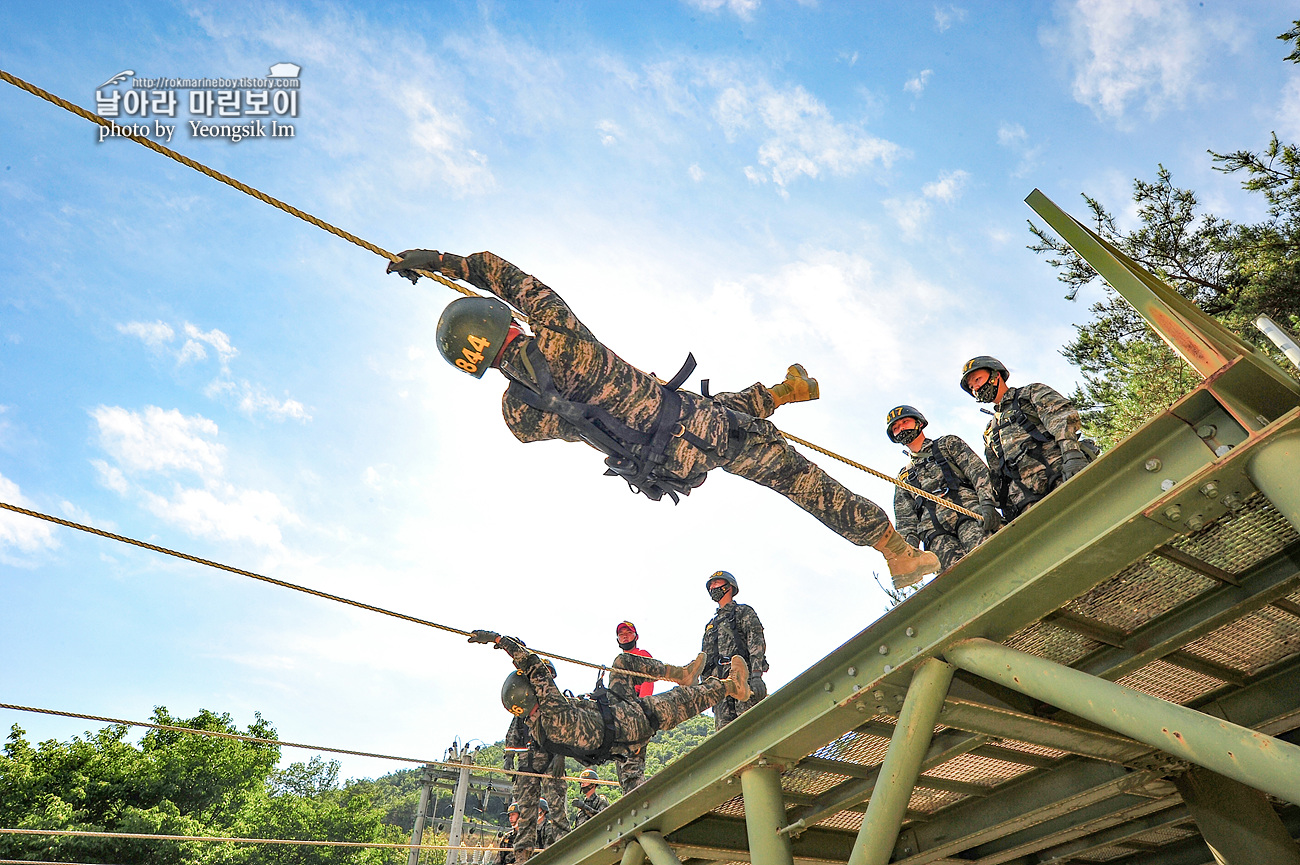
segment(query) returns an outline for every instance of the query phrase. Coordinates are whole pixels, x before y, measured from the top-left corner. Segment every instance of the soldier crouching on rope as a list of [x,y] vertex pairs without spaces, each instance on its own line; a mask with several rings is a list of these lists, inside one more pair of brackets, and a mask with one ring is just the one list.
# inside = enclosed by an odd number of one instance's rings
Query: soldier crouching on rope
[[[657,730],[669,730],[718,703],[724,695],[743,700],[749,697],[747,665],[739,656],[733,658],[730,675],[724,680],[709,676],[702,684],[679,686],[664,693],[641,698],[624,698],[601,689],[588,697],[567,697],[555,684],[553,674],[542,659],[516,639],[485,630],[475,630],[468,641],[472,643],[493,644],[509,654],[516,669],[503,683],[502,703],[512,714],[524,717],[534,741],[546,752],[571,757],[589,766],[618,759],[642,749]],[[516,865],[524,863],[536,847],[535,835],[525,838],[522,819],[515,845]]]
[[387,270],[417,281],[418,270],[437,271],[491,292],[526,314],[535,333],[526,335],[506,304],[492,298],[459,298],[446,307],[437,326],[437,346],[446,360],[477,379],[489,368],[499,369],[511,383],[503,398],[502,410],[508,428],[523,443],[551,439],[585,441],[607,454],[607,474],[624,477],[632,488],[657,501],[666,494],[675,501],[703,483],[709,470],[718,467],[781,493],[853,544],[873,547],[883,553],[893,577],[934,573],[940,568],[937,557],[908,545],[876,503],[847,489],[795,450],[766,418],[781,404],[818,398],[818,385],[800,365],[790,366],[785,380],[770,388],[757,383],[742,392],[703,396],[677,389],[694,367],[693,357],[667,384],[631,366],[597,339],[552,289],[495,254],[481,251],[468,257],[428,250],[407,250]]

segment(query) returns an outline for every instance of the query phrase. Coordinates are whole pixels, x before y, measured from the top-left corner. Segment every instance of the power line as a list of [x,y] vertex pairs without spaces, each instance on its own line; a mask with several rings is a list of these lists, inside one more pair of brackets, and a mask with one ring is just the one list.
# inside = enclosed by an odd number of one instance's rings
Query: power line
[[206,842],[295,845],[300,846],[321,846],[365,848],[436,850],[469,850],[498,851],[509,848],[483,847],[460,845],[453,847],[446,845],[418,845],[381,842],[358,842],[291,839],[272,839],[214,836],[183,836],[159,834],[104,832],[15,828],[0,828],[0,834],[108,838],[139,840],[165,840],[181,842]]
[[[56,716],[74,718],[128,726],[133,726],[241,741],[257,744],[264,744],[318,751],[459,769],[464,768],[464,764],[351,750],[268,739],[233,733],[122,719],[4,703],[0,703],[0,708]],[[541,778],[552,777],[548,775],[486,766],[473,766],[473,771]],[[618,782],[597,779],[596,784],[616,786]],[[562,776],[563,781],[583,781],[578,777]]]

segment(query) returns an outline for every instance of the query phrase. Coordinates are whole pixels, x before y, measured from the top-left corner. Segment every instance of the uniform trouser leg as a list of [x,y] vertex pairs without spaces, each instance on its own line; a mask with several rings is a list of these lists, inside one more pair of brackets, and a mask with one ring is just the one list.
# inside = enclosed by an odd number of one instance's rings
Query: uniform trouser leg
[[615,764],[618,780],[622,789],[625,793],[645,782],[646,745],[642,744],[634,753],[621,760],[616,760]]
[[725,693],[725,687],[721,679],[709,678],[700,684],[675,687],[664,693],[642,698],[642,703],[648,705],[657,717],[659,730],[668,730],[701,713],[719,702]]
[[730,696],[725,696],[714,706],[715,730],[720,730],[740,715],[752,708],[765,697],[766,693],[761,695],[754,693],[749,700],[739,702]]
[[880,540],[891,526],[888,514],[874,502],[849,490],[794,449],[768,421],[754,421],[747,429],[747,437],[739,456],[721,465],[725,471],[748,479],[781,493],[844,538],[859,546],[868,546]]
[[[517,776],[516,795],[519,814],[514,845],[516,855],[531,855],[537,845],[538,802],[540,791],[540,778],[525,776]],[[535,771],[528,767],[520,766],[520,770]]]
[[[567,797],[568,793],[567,782],[561,779],[565,772],[565,758],[561,755],[555,755],[544,770],[550,777],[541,780],[541,794],[547,801],[550,808],[549,818],[560,837],[570,830],[569,818],[567,812]],[[539,759],[534,764],[541,764]]]

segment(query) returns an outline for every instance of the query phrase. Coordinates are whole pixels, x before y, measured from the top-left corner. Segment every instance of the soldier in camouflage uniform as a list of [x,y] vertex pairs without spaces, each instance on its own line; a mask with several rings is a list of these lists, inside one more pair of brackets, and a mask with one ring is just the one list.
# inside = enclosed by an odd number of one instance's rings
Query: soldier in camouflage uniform
[[769,668],[766,658],[766,645],[762,623],[752,607],[734,602],[733,598],[738,592],[738,582],[728,571],[717,571],[706,580],[706,588],[712,600],[718,603],[718,610],[705,628],[701,646],[705,671],[711,675],[727,676],[734,657],[744,658],[748,669],[749,696],[745,700],[726,695],[714,705],[715,730],[720,730],[765,697],[768,693],[762,676]]
[[[517,803],[524,827],[536,824],[538,803],[542,797],[552,801],[564,801],[567,797],[567,782],[563,780],[566,768],[564,756],[548,754],[533,739],[524,720],[517,717],[512,719],[504,741],[505,754],[503,761],[505,768],[536,774],[514,776],[511,798]],[[569,831],[567,813],[554,822],[563,835]],[[516,828],[516,838],[521,832]],[[537,774],[547,776],[540,779]],[[550,668],[554,676],[553,664]]]
[[799,365],[791,366],[784,381],[768,389],[758,382],[741,392],[706,397],[678,389],[694,360],[668,386],[626,362],[598,340],[553,290],[496,255],[485,251],[466,257],[429,250],[408,250],[387,268],[415,281],[419,270],[438,271],[496,295],[527,315],[535,335],[526,335],[504,305],[491,298],[461,298],[449,304],[438,324],[438,347],[449,363],[478,378],[490,367],[498,369],[512,382],[502,401],[503,416],[511,432],[522,442],[547,440],[586,441],[607,453],[608,474],[624,476],[633,488],[657,500],[665,494],[674,499],[704,482],[707,472],[718,467],[781,493],[852,543],[881,550],[893,575],[934,573],[940,566],[936,557],[909,547],[877,504],[848,490],[796,451],[767,419],[780,404],[818,398],[818,384]]
[[601,811],[609,807],[610,803],[606,797],[598,792],[598,786],[594,783],[597,779],[597,773],[591,769],[586,769],[579,776],[579,785],[581,797],[574,800],[573,825],[575,829],[595,816]]
[[1012,520],[1086,466],[1092,457],[1080,442],[1081,420],[1074,404],[1045,383],[1031,383],[1015,389],[1007,386],[1008,370],[999,360],[989,356],[979,356],[968,361],[963,369],[961,387],[980,402],[994,403],[993,417],[984,431],[986,458],[998,502],[1006,518]]
[[[606,691],[586,697],[568,697],[557,688],[546,664],[517,640],[484,630],[475,630],[468,641],[475,643],[491,643],[509,653],[517,672],[508,677],[503,688],[503,704],[514,714],[523,716],[533,738],[546,752],[564,754],[590,764],[627,756],[631,751],[643,747],[658,730],[669,730],[720,701],[725,694],[743,701],[749,697],[747,666],[742,658],[733,658],[731,674],[725,681],[711,676],[701,684],[676,687],[663,694],[627,699]],[[532,851],[522,838],[516,841],[516,860],[521,865]]]
[[513,849],[518,829],[519,814],[517,802],[512,801],[507,810],[507,815],[511,828],[509,832],[498,835],[497,846],[501,848],[493,859],[494,865],[514,865],[515,861]]
[[[666,664],[654,658],[645,650],[637,648],[638,632],[631,622],[623,621],[616,628],[616,638],[621,650],[611,666],[609,691],[625,699],[650,696],[653,692],[655,680],[663,680],[682,685],[694,684],[703,670],[705,661],[702,653],[689,665],[682,667]],[[646,746],[630,750],[625,758],[616,760],[618,778],[624,791],[636,788],[645,780]],[[637,677],[621,671],[625,671],[643,674]]]
[[541,850],[553,845],[564,833],[558,831],[557,827],[551,818],[549,803],[544,797],[538,800],[538,815],[536,821],[536,832],[537,844],[536,849]]
[[[982,519],[976,519],[909,492],[901,487],[895,488],[894,509],[896,526],[909,542],[936,553],[945,570],[971,551],[1001,525],[988,468],[962,439],[951,434],[930,440],[922,431],[929,424],[923,414],[912,406],[902,405],[891,410],[886,417],[886,433],[890,440],[908,447],[910,462],[899,473],[900,479],[913,486],[935,494],[982,515]],[[895,581],[895,587],[900,589],[911,584]]]

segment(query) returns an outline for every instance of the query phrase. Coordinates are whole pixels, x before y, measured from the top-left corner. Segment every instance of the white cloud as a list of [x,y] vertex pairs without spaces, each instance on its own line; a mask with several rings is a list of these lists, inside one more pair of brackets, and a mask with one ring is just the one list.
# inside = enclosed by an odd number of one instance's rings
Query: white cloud
[[898,145],[871,135],[858,125],[836,121],[825,105],[800,86],[778,88],[766,82],[750,83],[732,79],[724,83],[713,105],[713,115],[730,141],[752,131],[760,138],[757,155],[763,170],[749,166],[744,173],[753,182],[772,181],[784,194],[786,185],[801,176],[816,178],[826,172],[841,176],[850,176],[876,163],[889,166],[902,150]]
[[942,33],[948,30],[954,23],[966,21],[967,15],[967,11],[954,5],[948,5],[943,7],[935,6],[934,15],[937,30]]
[[205,394],[211,397],[226,394],[237,398],[237,408],[249,416],[266,415],[276,420],[292,419],[309,422],[312,418],[300,401],[290,398],[281,400],[268,393],[259,385],[252,384],[247,380],[236,381],[225,379],[213,380],[205,390]]
[[1064,54],[1073,68],[1073,96],[1102,115],[1121,119],[1130,104],[1141,101],[1153,117],[1169,106],[1178,106],[1205,89],[1199,75],[1209,56],[1230,47],[1237,38],[1235,23],[1228,19],[1209,20],[1201,10],[1193,19],[1190,3],[1183,0],[1078,0],[1064,7],[1064,21],[1057,27],[1043,30],[1043,42]]
[[117,325],[117,330],[124,334],[136,336],[142,340],[146,346],[157,349],[174,339],[175,333],[171,326],[161,321],[153,322],[132,322]]
[[228,337],[223,331],[214,328],[210,331],[205,332],[188,322],[183,325],[185,334],[190,338],[182,349],[182,355],[191,350],[191,345],[197,350],[199,359],[207,356],[202,347],[203,342],[209,345],[218,352],[218,358],[223,369],[228,367],[229,361],[240,353],[233,346]]
[[1022,125],[1004,122],[1000,124],[998,131],[998,142],[1001,146],[1008,147],[1016,147],[1021,146],[1027,141],[1027,133]]
[[[57,547],[58,543],[54,535],[54,528],[51,524],[31,517],[5,510],[0,510],[0,562],[10,565],[24,564],[8,555],[5,550],[16,550],[23,553],[32,553]],[[17,483],[0,474],[0,501],[33,510],[38,509],[22,493]]]
[[997,136],[999,145],[1010,150],[1021,158],[1010,176],[1019,178],[1025,176],[1037,168],[1040,163],[1040,158],[1043,148],[1041,144],[1030,145],[1028,134],[1022,125],[1017,123],[1002,122],[999,126]]
[[688,169],[688,174],[693,181],[699,182],[704,178],[705,174],[698,164],[692,164]]
[[175,409],[167,411],[155,406],[146,407],[143,413],[132,412],[120,407],[100,406],[90,413],[98,427],[101,446],[128,472],[158,472],[176,469],[194,472],[203,478],[221,474],[225,447],[213,441],[218,432],[217,424],[199,415],[185,416]]
[[[185,416],[175,409],[165,410],[152,405],[137,413],[118,406],[101,406],[90,412],[98,427],[98,444],[112,460],[92,460],[101,484],[122,496],[137,498],[151,512],[192,535],[227,540],[247,540],[264,547],[281,549],[281,526],[301,521],[273,492],[238,487],[224,478],[226,447],[215,441],[219,433],[216,423],[199,415]],[[176,480],[176,473],[197,475],[198,485],[187,485]]]
[[1300,75],[1293,75],[1284,86],[1281,106],[1276,116],[1278,134],[1284,139],[1294,141],[1300,138]]
[[937,180],[926,184],[921,188],[924,197],[950,203],[957,199],[969,178],[969,173],[959,169],[948,172],[942,172]]
[[908,80],[903,86],[903,90],[916,96],[920,96],[924,90],[929,80],[933,75],[933,71],[929,69],[924,69],[917,76]]
[[750,20],[760,4],[759,0],[686,0],[687,4],[704,12],[717,12],[724,9],[733,13],[743,20]]
[[409,83],[403,90],[405,96],[398,103],[407,118],[408,138],[416,152],[411,155],[411,164],[404,168],[413,176],[426,182],[436,177],[450,184],[458,195],[486,191],[495,187],[495,180],[489,167],[487,156],[468,146],[469,132],[461,118],[447,109],[445,100],[438,106],[431,94]]
[[608,146],[617,143],[618,139],[622,134],[622,130],[617,123],[611,120],[601,120],[596,124],[596,128],[600,135],[601,144]]

